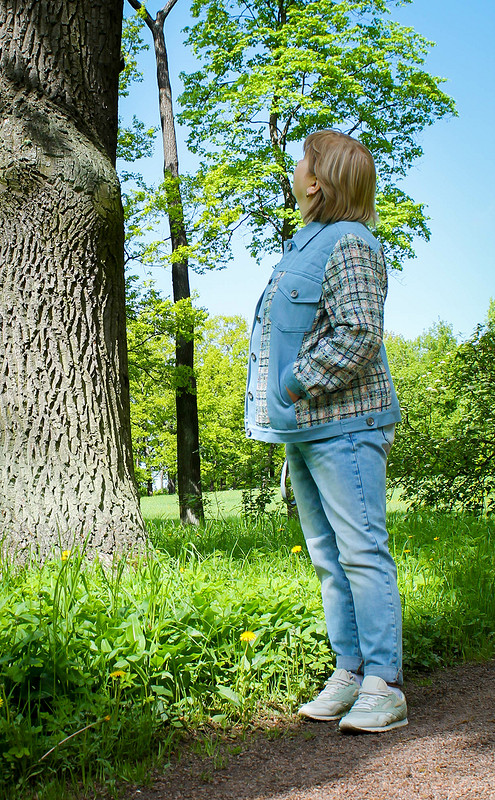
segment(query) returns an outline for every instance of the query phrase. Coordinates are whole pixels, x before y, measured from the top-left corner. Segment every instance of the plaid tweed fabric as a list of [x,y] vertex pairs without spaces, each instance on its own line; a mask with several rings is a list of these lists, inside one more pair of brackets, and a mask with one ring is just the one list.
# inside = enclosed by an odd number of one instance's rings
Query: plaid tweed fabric
[[[375,252],[365,241],[354,234],[346,234],[336,245],[327,263],[322,284],[322,293],[311,330],[304,336],[293,370],[295,377],[307,390],[309,397],[299,399],[294,406],[298,429],[386,410],[391,407],[392,399],[386,368],[380,355],[383,333],[383,309],[387,291],[387,275],[383,250]],[[258,401],[264,396],[257,418],[257,424],[266,426],[270,424],[266,404],[267,369],[270,332],[269,313],[271,301],[276,288],[277,275],[265,306],[263,327],[268,326],[262,337],[260,358],[264,366],[260,371],[258,383]]]
[[259,358],[259,366],[257,390],[256,419],[257,424],[263,426],[267,426],[269,422],[267,403],[267,388],[269,356],[269,347],[271,328],[271,322],[269,314],[271,306],[271,302],[278,285],[279,280],[286,273],[282,271],[274,276],[270,290],[268,291],[263,315],[261,340]]

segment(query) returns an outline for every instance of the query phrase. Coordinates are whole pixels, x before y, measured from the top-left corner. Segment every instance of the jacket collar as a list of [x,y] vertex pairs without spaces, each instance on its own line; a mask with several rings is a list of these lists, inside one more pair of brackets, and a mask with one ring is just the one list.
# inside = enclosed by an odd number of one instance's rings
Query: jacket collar
[[295,244],[298,250],[302,250],[314,237],[324,229],[328,227],[329,223],[314,222],[310,222],[295,233],[293,238],[284,243],[284,252],[286,251],[288,242],[291,241]]

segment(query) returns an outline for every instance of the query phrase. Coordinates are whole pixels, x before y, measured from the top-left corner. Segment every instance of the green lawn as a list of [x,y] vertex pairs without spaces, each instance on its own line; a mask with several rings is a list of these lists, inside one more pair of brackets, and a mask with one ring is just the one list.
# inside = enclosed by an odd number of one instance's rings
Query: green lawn
[[[242,490],[230,490],[221,492],[205,492],[203,496],[206,519],[221,519],[225,517],[238,516],[242,514]],[[178,495],[157,494],[150,497],[141,497],[141,509],[145,519],[179,519]],[[277,499],[278,503],[274,505],[273,511],[276,506],[281,507],[282,501]]]
[[[215,492],[205,492],[203,496],[205,511],[205,518],[213,520],[241,516],[242,512],[242,494],[241,489]],[[147,520],[179,520],[178,495],[157,494],[150,497],[141,497],[141,507],[143,515]],[[284,513],[286,508],[285,504],[282,500],[278,487],[275,487],[274,499],[269,509],[275,512]],[[405,504],[399,500],[399,492],[395,491],[393,498],[388,501],[387,507],[389,511],[405,510]]]

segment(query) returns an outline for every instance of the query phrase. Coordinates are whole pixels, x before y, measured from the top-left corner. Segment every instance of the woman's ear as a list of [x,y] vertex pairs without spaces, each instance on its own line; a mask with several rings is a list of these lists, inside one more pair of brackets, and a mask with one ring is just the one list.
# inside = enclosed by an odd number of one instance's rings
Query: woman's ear
[[315,178],[315,181],[311,185],[307,187],[306,192],[306,197],[311,197],[317,194],[317,192],[321,190],[320,189],[319,183],[317,178]]

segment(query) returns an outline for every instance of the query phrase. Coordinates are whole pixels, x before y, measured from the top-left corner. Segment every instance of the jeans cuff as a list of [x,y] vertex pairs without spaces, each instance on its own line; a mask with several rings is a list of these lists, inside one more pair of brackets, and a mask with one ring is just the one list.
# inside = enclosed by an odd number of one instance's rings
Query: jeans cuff
[[364,677],[368,675],[382,678],[386,682],[401,685],[403,684],[403,674],[401,669],[397,670],[395,667],[379,666],[374,666],[372,665],[364,668]]
[[336,662],[336,669],[344,669],[348,671],[356,674],[363,673],[363,660],[359,657],[337,655]]

